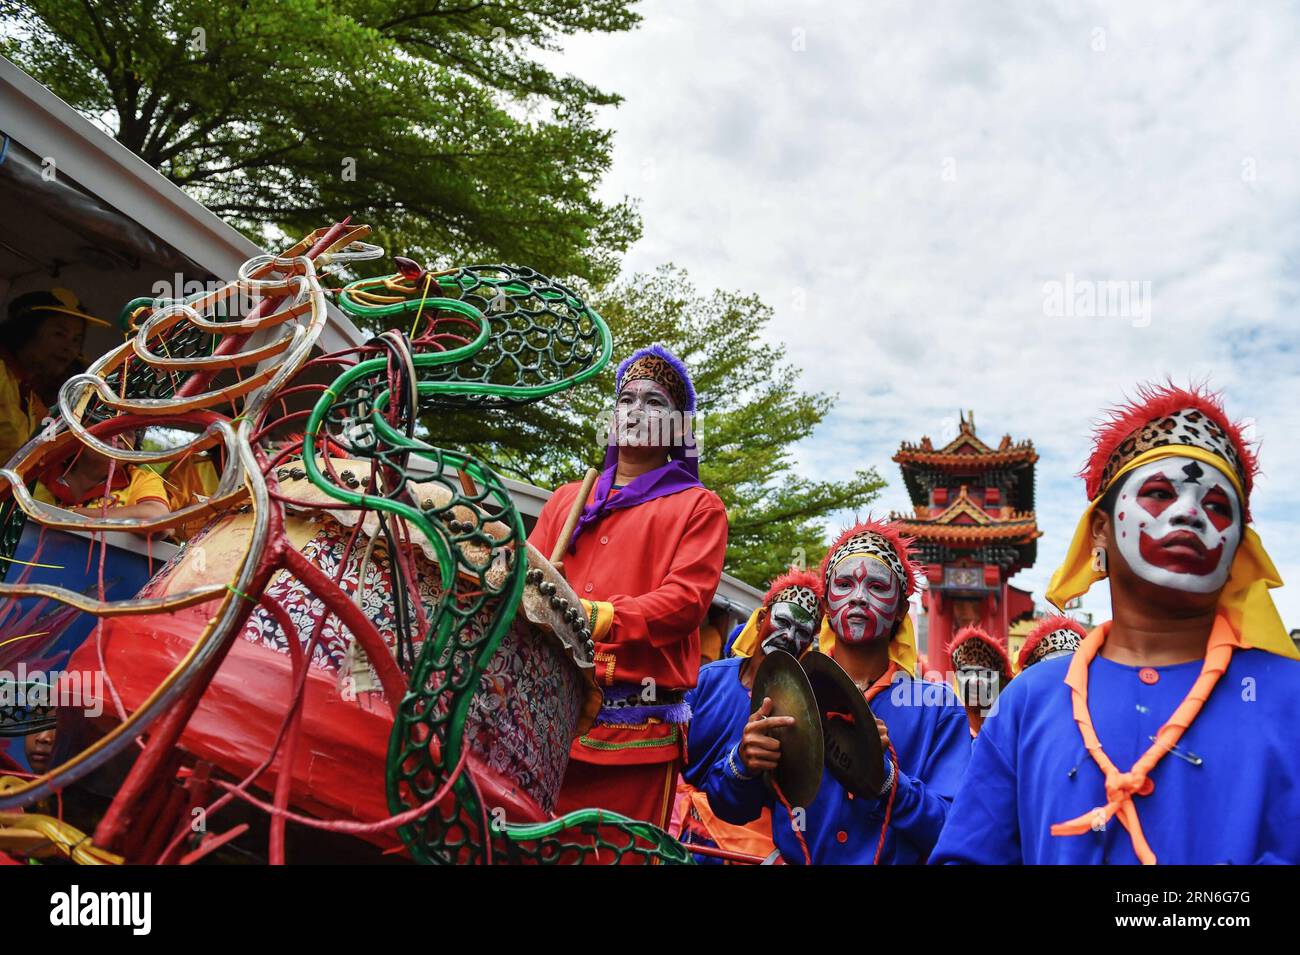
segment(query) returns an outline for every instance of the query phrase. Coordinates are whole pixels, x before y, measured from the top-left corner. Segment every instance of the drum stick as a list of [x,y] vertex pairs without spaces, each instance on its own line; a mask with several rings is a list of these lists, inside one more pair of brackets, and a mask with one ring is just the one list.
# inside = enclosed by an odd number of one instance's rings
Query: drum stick
[[687,850],[693,853],[714,857],[743,864],[763,865],[767,858],[746,853],[691,843],[684,843]]
[[573,533],[587,500],[598,477],[598,470],[589,467],[584,477],[582,484],[553,549],[550,561],[558,570],[562,570],[562,559],[567,549],[569,540]]

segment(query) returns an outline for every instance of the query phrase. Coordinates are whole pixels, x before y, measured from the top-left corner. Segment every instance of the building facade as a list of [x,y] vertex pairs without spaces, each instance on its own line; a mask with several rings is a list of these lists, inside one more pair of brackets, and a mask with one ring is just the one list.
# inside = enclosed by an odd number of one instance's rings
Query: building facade
[[947,444],[937,449],[927,436],[915,444],[904,442],[893,459],[900,467],[913,507],[913,513],[891,515],[906,534],[915,538],[918,556],[924,566],[926,586],[922,600],[923,621],[919,631],[921,647],[932,669],[942,668],[946,660],[946,647],[953,634],[964,625],[978,625],[1006,646],[1013,622],[1031,617],[1033,612],[1033,596],[1008,582],[1017,572],[1034,564],[1040,531],[1037,526],[1034,505],[1035,466],[1038,456],[1029,440],[1013,442],[1008,434],[994,448],[978,438],[972,412],[960,416],[959,433]]

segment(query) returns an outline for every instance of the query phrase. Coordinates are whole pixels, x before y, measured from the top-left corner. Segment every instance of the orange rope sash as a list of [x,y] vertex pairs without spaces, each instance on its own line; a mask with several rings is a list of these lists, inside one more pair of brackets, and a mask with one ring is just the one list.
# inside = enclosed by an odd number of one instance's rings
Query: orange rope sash
[[1127,772],[1121,772],[1104,752],[1092,723],[1088,707],[1088,667],[1105,642],[1111,623],[1107,622],[1094,629],[1075,652],[1065,681],[1071,688],[1073,714],[1086,748],[1104,775],[1107,804],[1069,821],[1052,825],[1050,831],[1053,836],[1080,835],[1103,827],[1116,815],[1129,834],[1136,855],[1144,865],[1155,865],[1157,860],[1142,831],[1133,797],[1150,795],[1155,786],[1149,776],[1164,755],[1173,749],[1196,717],[1230,663],[1233,651],[1241,643],[1224,616],[1216,618],[1207,646],[1203,668],[1189,692],[1166,723],[1159,729],[1155,741]]

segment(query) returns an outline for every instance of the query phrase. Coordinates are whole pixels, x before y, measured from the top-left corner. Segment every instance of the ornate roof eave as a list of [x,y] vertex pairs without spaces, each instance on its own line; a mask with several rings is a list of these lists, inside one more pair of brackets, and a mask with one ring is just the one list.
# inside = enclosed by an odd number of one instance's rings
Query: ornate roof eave
[[1044,535],[1037,526],[1034,518],[987,525],[959,524],[941,524],[930,521],[903,518],[893,514],[890,521],[903,533],[919,540],[972,547],[991,542],[1002,542],[1018,544],[1029,544]]
[[939,450],[928,450],[912,445],[904,444],[892,459],[895,463],[906,466],[944,470],[986,470],[1014,466],[1027,466],[1035,464],[1039,457],[1029,441],[1004,450],[989,450],[977,453],[952,452],[947,449]]
[[892,460],[897,464],[945,469],[978,467],[988,469],[1017,465],[1032,465],[1039,459],[1030,440],[1013,443],[1009,435],[1004,435],[996,448],[985,443],[975,433],[974,412],[960,414],[958,434],[942,448],[935,449],[930,438],[925,435],[918,444],[903,442]]
[[1034,511],[1023,511],[1001,508],[1008,513],[1003,515],[991,514],[970,498],[967,485],[962,485],[956,497],[939,513],[928,517],[922,517],[917,514],[909,515],[891,515],[891,520],[896,519],[903,522],[927,526],[972,526],[956,523],[960,517],[967,517],[980,526],[1007,525],[1036,525],[1036,516]]

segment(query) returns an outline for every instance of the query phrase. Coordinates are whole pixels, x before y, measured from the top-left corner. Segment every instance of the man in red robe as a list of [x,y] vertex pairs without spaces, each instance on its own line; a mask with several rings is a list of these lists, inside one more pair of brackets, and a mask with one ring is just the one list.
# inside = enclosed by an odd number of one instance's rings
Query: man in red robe
[[[695,413],[695,390],[685,366],[669,350],[657,345],[636,352],[618,367],[615,409],[603,472],[586,503],[563,559],[563,573],[582,601],[591,626],[597,680],[605,701],[592,729],[574,741],[557,809],[560,814],[583,808],[602,808],[666,828],[683,756],[690,712],[683,695],[696,684],[700,657],[700,629],[720,580],[728,536],[726,509],[716,494],[699,484],[697,451],[691,439],[690,419]],[[550,555],[582,485],[576,482],[561,486],[545,505],[529,540],[541,552]]]

